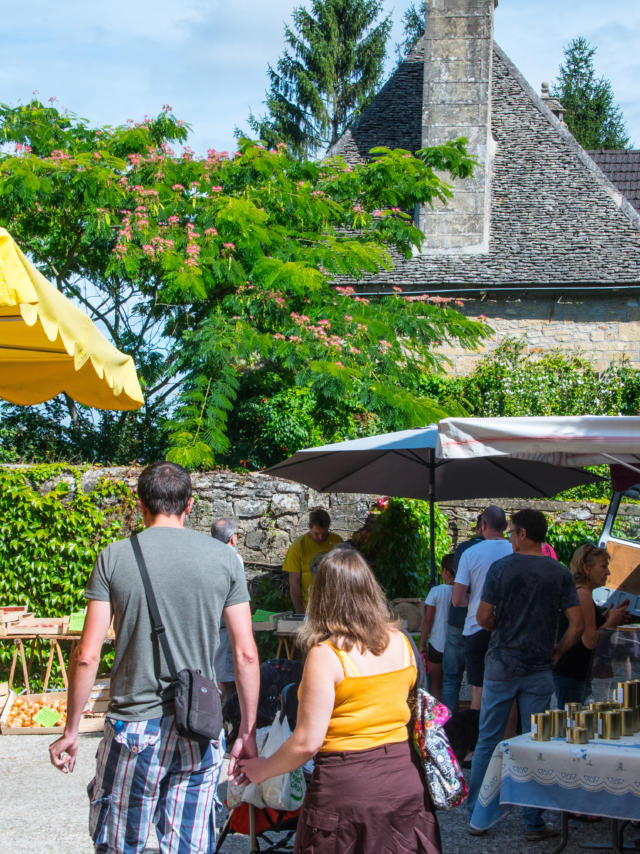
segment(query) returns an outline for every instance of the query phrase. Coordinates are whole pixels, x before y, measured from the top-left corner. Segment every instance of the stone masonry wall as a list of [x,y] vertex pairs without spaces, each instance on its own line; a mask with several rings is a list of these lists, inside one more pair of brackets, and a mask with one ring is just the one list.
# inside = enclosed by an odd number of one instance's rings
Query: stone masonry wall
[[459,348],[447,347],[440,350],[452,361],[451,372],[457,374],[469,374],[484,354],[494,349],[507,338],[526,338],[529,349],[535,351],[558,349],[572,355],[582,355],[593,361],[597,370],[602,371],[613,361],[626,357],[634,368],[640,368],[640,299],[637,294],[592,295],[581,293],[574,296],[551,296],[508,298],[465,299],[461,312],[473,318],[483,317],[495,332],[484,342],[484,347],[476,351],[465,351]]
[[[245,561],[248,577],[264,571],[277,570],[281,567],[288,547],[295,538],[306,531],[308,509],[317,506],[325,507],[332,516],[332,528],[345,538],[361,527],[375,503],[375,496],[347,494],[322,494],[301,485],[259,473],[239,474],[228,471],[212,471],[192,474],[195,497],[194,508],[187,521],[190,527],[208,534],[213,520],[222,516],[235,516],[240,521],[239,550]],[[491,501],[446,502],[439,505],[449,518],[449,531],[454,545],[468,536],[478,514],[489,503],[500,503],[507,512],[529,505],[527,501],[511,499],[503,502]],[[535,505],[548,514],[550,521],[580,519],[602,526],[607,504],[551,501],[539,501]],[[134,491],[140,469],[119,467],[92,468],[83,473],[81,480],[82,488],[89,491],[102,476],[124,481]],[[41,484],[41,492],[49,491],[54,484],[50,481]],[[69,485],[73,488],[74,480],[68,477]]]

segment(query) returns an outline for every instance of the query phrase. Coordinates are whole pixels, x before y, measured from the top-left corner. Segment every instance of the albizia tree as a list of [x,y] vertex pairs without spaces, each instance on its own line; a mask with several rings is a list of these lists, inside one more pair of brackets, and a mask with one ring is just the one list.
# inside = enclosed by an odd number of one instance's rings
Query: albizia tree
[[473,170],[462,140],[416,153],[379,149],[369,164],[352,168],[340,160],[314,162],[293,160],[284,148],[269,151],[245,139],[233,155],[211,151],[198,158],[188,148],[176,154],[169,145],[186,140],[187,128],[167,109],[155,119],[120,127],[91,128],[86,121],[35,101],[23,107],[0,107],[0,135],[6,144],[0,156],[0,221],[63,292],[78,301],[104,327],[117,346],[133,355],[145,387],[146,405],[141,413],[94,414],[68,401],[70,435],[86,459],[123,461],[156,456],[168,448],[169,457],[188,466],[209,466],[228,453],[227,424],[244,377],[255,372],[275,372],[285,385],[311,388],[328,407],[348,399],[357,409],[384,415],[385,424],[414,427],[442,414],[442,409],[419,393],[420,377],[440,367],[434,348],[446,341],[473,347],[485,330],[438,299],[405,297],[401,292],[369,299],[335,283],[341,276],[353,280],[391,265],[391,247],[408,256],[422,237],[405,211],[451,194],[436,172],[465,177]]

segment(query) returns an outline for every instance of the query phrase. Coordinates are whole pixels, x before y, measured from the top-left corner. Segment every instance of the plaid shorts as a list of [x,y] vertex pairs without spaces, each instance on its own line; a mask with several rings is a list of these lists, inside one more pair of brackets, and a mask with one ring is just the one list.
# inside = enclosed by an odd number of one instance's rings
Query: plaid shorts
[[145,721],[127,722],[107,718],[103,738],[98,748],[96,777],[89,783],[90,815],[89,827],[96,854],[139,854],[144,851],[152,821],[155,825],[162,854],[209,854],[215,850],[215,817],[216,795],[224,751],[224,734],[219,741],[199,742],[177,734],[172,715]]

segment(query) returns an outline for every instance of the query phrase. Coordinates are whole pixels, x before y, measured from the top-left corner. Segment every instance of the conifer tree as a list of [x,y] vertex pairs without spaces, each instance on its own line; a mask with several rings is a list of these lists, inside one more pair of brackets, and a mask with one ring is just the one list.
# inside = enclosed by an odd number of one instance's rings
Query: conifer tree
[[266,98],[267,114],[260,118],[250,115],[250,128],[270,146],[283,140],[297,157],[317,154],[335,143],[357,114],[374,96],[382,80],[387,41],[391,30],[391,17],[387,17],[377,23],[383,5],[382,0],[312,0],[310,9],[299,6],[293,12],[293,26],[284,26],[286,48],[275,67],[269,66],[270,87]]
[[565,110],[565,120],[569,129],[579,143],[587,150],[603,149],[623,149],[628,147],[629,141],[622,112],[619,106],[615,104],[611,82],[604,77],[596,77],[593,61],[596,50],[585,38],[579,37],[572,40],[564,51],[565,63],[560,66],[559,75],[553,88],[553,95],[561,101]]
[[398,64],[404,61],[410,52],[425,32],[425,4],[424,0],[414,0],[405,11],[402,17],[403,29],[403,40],[396,44],[396,56]]

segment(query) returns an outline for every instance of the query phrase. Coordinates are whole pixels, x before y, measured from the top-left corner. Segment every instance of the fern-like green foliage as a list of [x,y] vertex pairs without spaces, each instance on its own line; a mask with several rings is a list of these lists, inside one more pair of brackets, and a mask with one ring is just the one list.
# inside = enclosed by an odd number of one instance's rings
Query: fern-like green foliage
[[[67,400],[45,407],[42,420],[30,418],[40,437],[34,452],[46,453],[45,434],[53,433],[55,453],[103,461],[150,460],[169,449],[170,457],[195,468],[231,458],[230,423],[247,373],[278,373],[285,388],[307,387],[323,408],[349,406],[404,426],[418,426],[446,410],[417,389],[422,377],[441,368],[437,346],[448,341],[473,348],[489,330],[438,301],[404,296],[401,292],[364,298],[342,284],[391,267],[393,252],[408,257],[423,239],[408,212],[437,199],[447,201],[452,191],[442,176],[465,177],[475,166],[460,140],[414,154],[405,150],[376,149],[368,162],[351,167],[339,158],[322,162],[294,160],[283,145],[271,151],[242,138],[237,154],[173,152],[169,143],[184,140],[188,131],[169,112],[135,126],[92,128],[85,119],[64,115],[36,101],[15,108],[0,104],[0,220],[61,291],[77,301],[106,329],[116,345],[136,358],[147,402],[141,413],[95,415]],[[6,433],[0,429],[0,457],[32,453],[33,444],[19,433],[21,412],[11,408]]]

